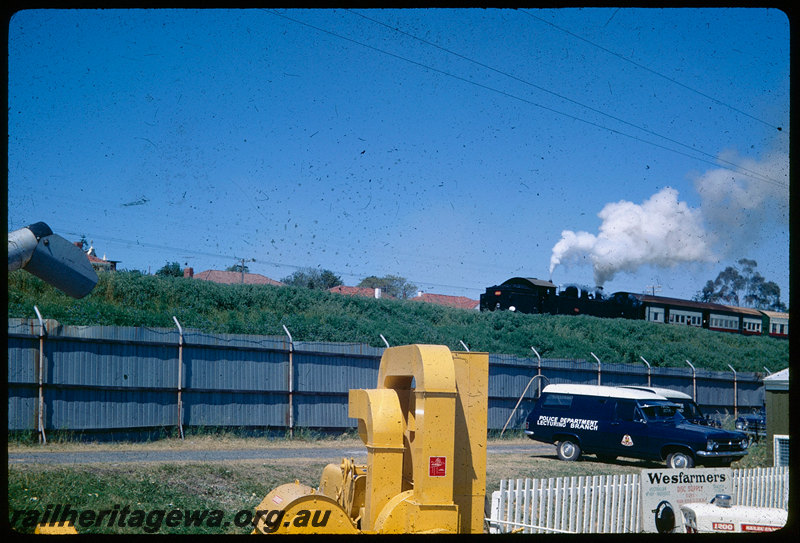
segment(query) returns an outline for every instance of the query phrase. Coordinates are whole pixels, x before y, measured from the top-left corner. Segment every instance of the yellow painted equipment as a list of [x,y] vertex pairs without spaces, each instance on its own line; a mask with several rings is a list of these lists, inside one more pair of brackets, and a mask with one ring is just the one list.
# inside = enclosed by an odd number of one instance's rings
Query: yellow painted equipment
[[341,464],[329,464],[323,471],[319,488],[314,489],[298,482],[282,485],[270,492],[256,509],[254,533],[363,533],[370,534],[415,533],[482,533],[485,495],[488,391],[488,353],[450,352],[446,346],[428,345],[409,345],[387,349],[381,358],[377,388],[349,390],[349,416],[358,420],[358,432],[367,449],[367,465],[356,465],[345,458]]
[[46,524],[38,524],[34,530],[34,534],[41,535],[74,535],[79,534],[72,523],[60,523],[52,525],[44,523]]

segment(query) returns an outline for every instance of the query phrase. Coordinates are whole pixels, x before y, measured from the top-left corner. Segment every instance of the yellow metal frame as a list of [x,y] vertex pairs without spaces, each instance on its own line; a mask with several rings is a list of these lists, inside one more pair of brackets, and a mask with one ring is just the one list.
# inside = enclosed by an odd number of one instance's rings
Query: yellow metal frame
[[[387,348],[381,361],[376,389],[350,389],[348,407],[350,417],[358,420],[359,434],[367,449],[367,466],[356,466],[344,459],[340,467],[331,463],[325,468],[318,491],[297,483],[283,485],[268,495],[261,504],[267,507],[280,503],[290,519],[292,511],[313,506],[331,510],[335,526],[327,526],[322,532],[330,533],[481,533],[483,529],[486,463],[486,443],[488,396],[488,353],[453,353],[444,345],[415,345]],[[278,525],[273,533],[321,533],[317,530],[284,530]],[[266,533],[263,523],[255,531]]]

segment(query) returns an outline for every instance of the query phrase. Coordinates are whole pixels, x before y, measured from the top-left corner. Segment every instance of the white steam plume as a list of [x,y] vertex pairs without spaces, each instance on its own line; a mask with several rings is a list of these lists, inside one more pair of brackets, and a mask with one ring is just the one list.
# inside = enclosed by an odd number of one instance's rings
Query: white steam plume
[[597,236],[586,232],[563,231],[561,239],[553,248],[550,265],[551,277],[556,265],[573,263],[587,257],[593,266],[595,285],[601,286],[622,271],[634,272],[643,265],[669,267],[682,263],[710,260],[712,256],[700,212],[678,201],[678,192],[671,188],[664,188],[640,205],[624,200],[606,205],[598,215],[603,221]]
[[598,215],[602,220],[598,235],[566,230],[553,248],[550,264],[550,276],[558,265],[589,261],[593,267],[595,284],[601,286],[620,272],[633,272],[645,265],[666,268],[685,263],[714,261],[718,259],[715,249],[726,255],[740,254],[747,242],[754,242],[765,233],[764,226],[771,223],[783,231],[788,230],[789,210],[788,154],[777,153],[759,162],[726,154],[719,158],[738,164],[747,172],[760,172],[759,178],[725,169],[711,170],[695,178],[694,185],[701,199],[701,208],[693,209],[678,200],[678,192],[671,188],[664,188],[639,205],[625,200],[607,204]]
[[729,254],[735,250],[740,251],[745,244],[755,242],[762,234],[763,226],[770,224],[784,230],[789,225],[789,208],[788,155],[778,152],[759,162],[729,154],[720,158],[737,163],[748,170],[760,172],[762,179],[742,175],[727,169],[714,169],[694,179],[694,186],[701,199],[701,210],[708,230],[714,234],[714,242],[721,252]]

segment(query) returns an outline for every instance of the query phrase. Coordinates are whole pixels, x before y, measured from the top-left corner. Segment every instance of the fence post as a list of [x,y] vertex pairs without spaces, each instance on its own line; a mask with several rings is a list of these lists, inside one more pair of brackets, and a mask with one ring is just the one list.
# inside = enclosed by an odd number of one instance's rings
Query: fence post
[[282,325],[285,332],[289,339],[288,373],[288,381],[287,385],[288,395],[288,405],[287,412],[289,434],[293,439],[293,339],[288,329],[285,325]]
[[640,355],[640,359],[647,365],[648,370],[647,374],[648,378],[648,386],[651,386],[651,367],[648,361],[641,356]]
[[601,363],[599,359],[594,353],[590,352],[590,354],[594,357],[597,362],[598,368],[598,375],[597,384],[600,385],[601,383]]
[[[501,431],[500,438],[502,436],[513,415],[521,402],[525,394],[533,381],[538,377],[540,378],[539,387],[541,387],[541,380],[542,378],[546,379],[546,377],[540,375],[538,372],[536,376],[535,374],[529,381],[522,393],[504,426]],[[539,373],[540,371],[541,359],[537,351],[531,347],[531,348],[539,359]]]
[[728,365],[728,366],[734,374],[734,418],[738,416],[737,398],[738,394],[737,393],[737,373],[735,369],[729,364]]
[[38,381],[38,402],[39,406],[38,413],[38,424],[39,442],[46,445],[46,437],[45,433],[43,411],[44,411],[43,390],[44,354],[43,356],[44,344],[44,337],[46,333],[46,328],[38,307],[34,304],[34,309],[40,324],[39,341],[39,355],[38,366],[39,370]]
[[183,329],[175,316],[172,317],[179,331],[179,348],[177,380],[177,420],[180,438],[184,440],[184,434],[182,424],[182,377],[183,355],[183,346],[184,340]]
[[686,363],[691,367],[692,371],[692,375],[693,395],[693,399],[696,403],[697,400],[696,395],[696,372],[695,368],[689,360],[687,358]]

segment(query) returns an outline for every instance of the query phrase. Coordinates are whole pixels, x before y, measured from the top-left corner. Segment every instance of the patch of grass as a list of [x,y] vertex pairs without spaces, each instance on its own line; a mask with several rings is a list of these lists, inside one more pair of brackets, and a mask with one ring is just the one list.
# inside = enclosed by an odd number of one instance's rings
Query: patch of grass
[[[48,509],[52,512],[57,504],[78,511],[108,511],[98,524],[96,519],[88,525],[81,524],[80,518],[76,527],[80,533],[134,534],[141,533],[178,534],[247,534],[253,529],[248,523],[254,509],[268,492],[279,485],[296,479],[305,484],[318,486],[324,462],[286,462],[273,464],[246,462],[217,464],[103,465],[83,465],[75,467],[11,466],[8,473],[8,487],[9,521],[15,530],[31,534],[36,523]],[[206,517],[199,523],[187,522],[187,511],[206,511]],[[181,521],[172,526],[168,525],[166,515],[171,511],[181,511]],[[219,522],[215,522],[210,512],[220,513]],[[143,512],[143,518],[137,520],[136,510]],[[128,512],[124,519],[121,513],[127,506]]]
[[175,432],[162,435],[160,439],[100,441],[89,440],[71,433],[49,433],[46,445],[39,443],[35,434],[30,432],[10,434],[7,443],[7,451],[16,453],[29,451],[50,452],[137,450],[218,450],[253,449],[290,447],[294,448],[313,447],[323,444],[361,446],[362,442],[355,429],[337,432],[324,432],[303,428],[296,429],[293,437],[289,437],[288,431],[255,437],[240,432],[210,427],[199,431],[186,430],[184,439],[180,439]]
[[[45,465],[11,464],[8,470],[8,490],[9,520],[18,531],[29,533],[48,508],[68,504],[74,510],[108,511],[101,525],[77,526],[80,533],[138,534],[153,531],[160,534],[245,534],[250,532],[249,521],[254,509],[269,492],[282,484],[295,481],[317,488],[324,466],[328,463],[338,464],[341,458],[330,458],[325,461],[297,458],[285,458],[279,460],[200,463],[126,464],[87,464],[64,467]],[[559,461],[554,452],[547,454],[522,453],[508,454],[490,453],[487,458],[487,496],[499,488],[501,479],[533,478],[638,473],[643,469],[664,468],[663,463],[620,458],[612,463],[599,462],[593,455],[585,455],[575,462]],[[133,510],[140,510],[149,514],[160,511],[218,511],[222,515],[217,526],[207,518],[199,525],[187,525],[185,513],[178,526],[168,526],[164,517],[156,529],[157,514],[150,525],[145,524],[146,518],[136,526],[119,524],[120,513],[127,506],[130,521]],[[733,464],[734,468],[768,467],[772,463],[767,456],[765,443],[754,444],[745,458]],[[347,436],[314,442],[273,440],[272,446],[310,447],[338,442],[361,446],[361,442]],[[211,437],[205,435],[194,442],[167,440],[158,446],[178,449],[199,447],[206,440],[213,444]],[[491,439],[490,443],[526,445],[531,442],[527,438],[504,435],[503,440]],[[263,439],[232,440],[240,448],[253,448],[263,444]],[[115,509],[117,517],[109,523],[110,515]],[[15,511],[25,511],[25,515],[14,517]],[[83,444],[83,450],[93,449]],[[133,444],[135,448],[146,444]]]

